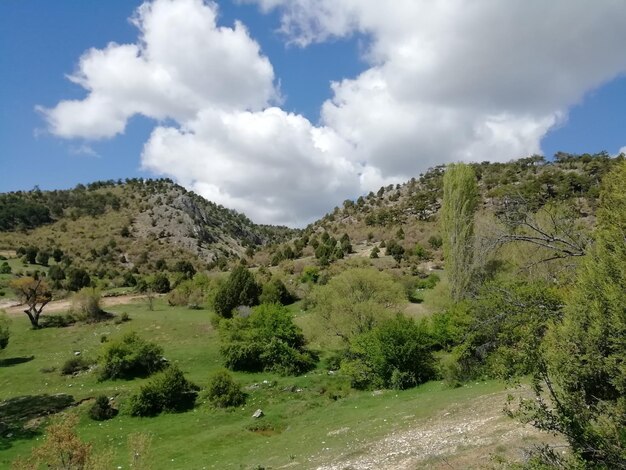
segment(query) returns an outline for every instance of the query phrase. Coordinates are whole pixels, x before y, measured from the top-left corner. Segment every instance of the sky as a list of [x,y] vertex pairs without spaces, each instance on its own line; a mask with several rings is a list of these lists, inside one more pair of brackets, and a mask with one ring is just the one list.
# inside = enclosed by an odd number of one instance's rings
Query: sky
[[168,177],[211,200],[247,214],[254,222],[304,226],[343,202],[385,185],[406,181],[433,166],[456,161],[506,161],[534,154],[618,152],[626,148],[626,52],[626,11],[621,0],[509,0],[397,0],[388,3],[377,0],[115,0],[1,0],[0,13],[0,191],[67,188],[90,181],[134,177]]

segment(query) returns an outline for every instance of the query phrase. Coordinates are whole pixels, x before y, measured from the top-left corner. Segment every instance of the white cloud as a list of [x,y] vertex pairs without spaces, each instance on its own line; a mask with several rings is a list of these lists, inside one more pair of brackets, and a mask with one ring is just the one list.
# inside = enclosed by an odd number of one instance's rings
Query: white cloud
[[80,59],[77,71],[68,78],[90,92],[84,100],[62,101],[53,109],[41,109],[48,121],[51,132],[62,137],[107,138],[123,132],[127,121],[134,113],[160,120],[170,118],[182,123],[195,117],[199,110],[207,108],[261,110],[276,98],[273,69],[268,59],[260,54],[260,48],[240,22],[232,28],[216,27],[217,6],[212,3],[205,4],[200,0],[158,0],[151,3],[144,3],[137,11],[132,21],[140,31],[139,43],[120,45],[111,42],[104,50],[90,49]]
[[260,112],[226,112],[204,111],[183,130],[170,127],[159,127],[155,129],[144,149],[142,158],[145,168],[174,176],[177,180],[208,198],[228,207],[244,211],[254,220],[285,224],[305,225],[346,197],[359,191],[359,165],[352,163],[349,157],[354,150],[328,128],[312,126],[309,120],[274,107]]
[[541,139],[551,127],[566,120],[568,108],[581,101],[587,92],[626,71],[626,58],[621,49],[626,40],[626,11],[621,0],[553,0],[513,0],[505,2],[493,0],[396,0],[392,3],[375,0],[239,0],[259,4],[263,11],[279,10],[286,41],[305,47],[311,43],[358,34],[367,36],[365,56],[370,68],[361,74],[332,84],[333,98],[322,104],[320,126],[275,107],[279,100],[273,68],[242,24],[222,28],[216,24],[217,5],[201,0],[155,0],[140,7],[132,20],[140,32],[137,44],[119,45],[112,43],[104,49],[86,51],[70,79],[89,91],[86,99],[60,102],[55,108],[43,110],[52,134],[68,138],[107,138],[123,132],[129,118],[138,113],[162,121],[169,118],[174,124],[157,126],[143,149],[142,161],[145,168],[171,176],[216,202],[244,211],[258,222],[305,223],[348,198],[389,183],[407,179],[436,164],[459,160],[504,160],[539,152]]

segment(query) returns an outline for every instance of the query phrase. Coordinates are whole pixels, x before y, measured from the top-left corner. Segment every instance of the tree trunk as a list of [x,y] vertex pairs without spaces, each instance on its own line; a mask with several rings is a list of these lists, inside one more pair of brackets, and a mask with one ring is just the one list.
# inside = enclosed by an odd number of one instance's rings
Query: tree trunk
[[39,329],[40,327],[38,323],[39,316],[38,312],[33,313],[31,310],[33,309],[24,310],[24,312],[28,315],[30,321],[33,328],[34,329]]

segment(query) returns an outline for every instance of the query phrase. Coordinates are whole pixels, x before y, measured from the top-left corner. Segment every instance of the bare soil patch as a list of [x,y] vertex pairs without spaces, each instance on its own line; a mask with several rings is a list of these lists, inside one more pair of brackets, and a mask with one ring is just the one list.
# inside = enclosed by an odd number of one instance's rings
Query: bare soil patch
[[[543,433],[528,425],[523,425],[507,417],[502,410],[508,392],[500,392],[480,397],[470,402],[455,405],[425,420],[418,420],[407,429],[396,431],[385,437],[373,442],[355,442],[339,459],[313,467],[319,470],[358,470],[381,469],[406,470],[413,469],[463,469],[484,468],[492,463],[495,455],[515,461],[521,461],[526,454],[526,450],[535,444],[542,443],[563,444],[558,439],[551,435]],[[314,462],[319,455],[310,459]]]

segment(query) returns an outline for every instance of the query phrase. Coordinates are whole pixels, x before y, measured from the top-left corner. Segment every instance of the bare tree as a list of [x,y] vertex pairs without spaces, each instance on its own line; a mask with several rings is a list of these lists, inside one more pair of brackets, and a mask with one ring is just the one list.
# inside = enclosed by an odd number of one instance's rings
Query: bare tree
[[48,284],[43,278],[22,277],[11,282],[10,285],[23,303],[29,307],[23,311],[29,318],[33,328],[39,328],[39,319],[43,309],[52,299],[52,293]]
[[529,243],[543,250],[539,261],[535,261],[534,264],[573,257],[581,257],[585,255],[590,240],[587,231],[582,228],[579,216],[572,207],[562,203],[551,203],[545,205],[535,212],[530,207],[526,200],[522,196],[514,198],[505,198],[497,212],[497,217],[503,226],[504,230],[494,235],[489,244],[495,248],[510,243]]

